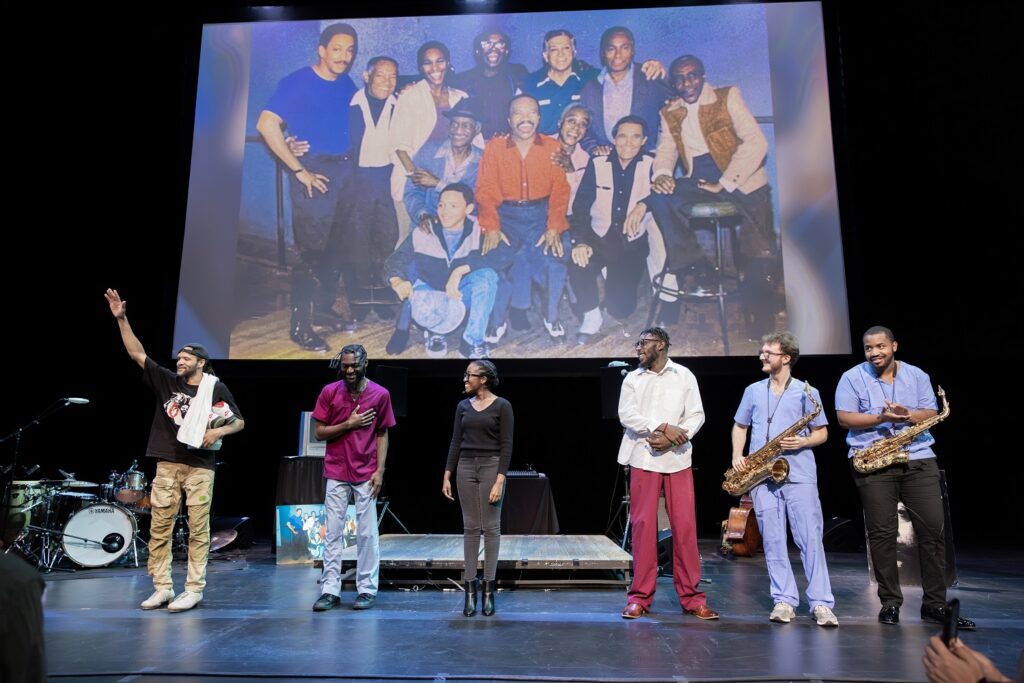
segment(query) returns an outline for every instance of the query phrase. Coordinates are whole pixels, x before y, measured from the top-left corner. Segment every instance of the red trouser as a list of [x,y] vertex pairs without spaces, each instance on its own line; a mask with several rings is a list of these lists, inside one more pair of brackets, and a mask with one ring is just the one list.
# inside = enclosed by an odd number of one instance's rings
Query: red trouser
[[683,610],[690,611],[706,604],[706,594],[696,588],[700,579],[700,561],[697,547],[692,469],[688,468],[669,474],[658,473],[630,467],[630,490],[633,560],[633,580],[628,596],[628,603],[637,603],[650,610],[656,588],[657,562],[658,503],[660,491],[664,486],[666,506],[672,532],[673,564],[673,582]]

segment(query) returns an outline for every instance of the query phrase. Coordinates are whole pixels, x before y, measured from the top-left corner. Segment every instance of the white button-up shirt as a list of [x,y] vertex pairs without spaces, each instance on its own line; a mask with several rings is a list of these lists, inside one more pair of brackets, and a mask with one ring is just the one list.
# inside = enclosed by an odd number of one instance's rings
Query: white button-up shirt
[[[618,463],[654,472],[671,473],[690,467],[692,460],[692,439],[704,422],[704,412],[696,379],[691,371],[669,359],[660,373],[640,368],[629,373],[624,380],[621,389],[618,410],[620,421],[625,430],[618,455]],[[688,439],[684,444],[662,451],[654,451],[645,440],[664,422],[687,430]]]

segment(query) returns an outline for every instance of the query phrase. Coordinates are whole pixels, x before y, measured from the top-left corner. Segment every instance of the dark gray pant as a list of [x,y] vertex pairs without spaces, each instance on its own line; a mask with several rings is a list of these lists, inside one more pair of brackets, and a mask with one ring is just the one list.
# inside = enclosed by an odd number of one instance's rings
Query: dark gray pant
[[457,464],[457,484],[464,525],[464,558],[465,562],[464,577],[467,581],[476,577],[481,533],[484,538],[484,580],[493,581],[496,577],[500,540],[500,516],[502,497],[495,505],[489,502],[488,497],[498,475],[499,455],[485,455],[478,457],[467,457],[464,450]]

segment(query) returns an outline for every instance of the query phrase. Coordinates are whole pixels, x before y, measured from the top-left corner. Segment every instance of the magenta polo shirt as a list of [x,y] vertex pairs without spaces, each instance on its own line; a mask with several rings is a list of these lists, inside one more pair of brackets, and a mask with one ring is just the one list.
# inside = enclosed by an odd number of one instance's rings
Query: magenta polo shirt
[[377,383],[367,380],[366,388],[354,403],[342,380],[326,385],[318,398],[313,417],[326,425],[336,425],[349,418],[358,404],[360,414],[371,408],[376,410],[375,420],[370,426],[353,430],[327,443],[324,470],[324,478],[353,483],[362,483],[369,480],[377,468],[376,436],[379,432],[395,426],[396,422],[393,414],[389,392]]

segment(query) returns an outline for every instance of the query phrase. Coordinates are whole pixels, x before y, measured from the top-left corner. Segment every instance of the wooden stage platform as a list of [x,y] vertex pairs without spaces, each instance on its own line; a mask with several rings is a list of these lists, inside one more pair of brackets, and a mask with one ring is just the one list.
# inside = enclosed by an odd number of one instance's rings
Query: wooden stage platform
[[[632,566],[632,557],[607,537],[598,535],[503,535],[499,552],[498,581],[500,585],[613,586],[629,586]],[[425,534],[385,534],[380,537],[381,568],[382,582],[402,583],[421,583],[428,572],[435,580],[439,575],[459,580],[463,566],[463,537],[459,535]],[[343,552],[343,569],[355,568],[356,549],[353,545]],[[481,541],[480,568],[483,561],[483,545]]]

